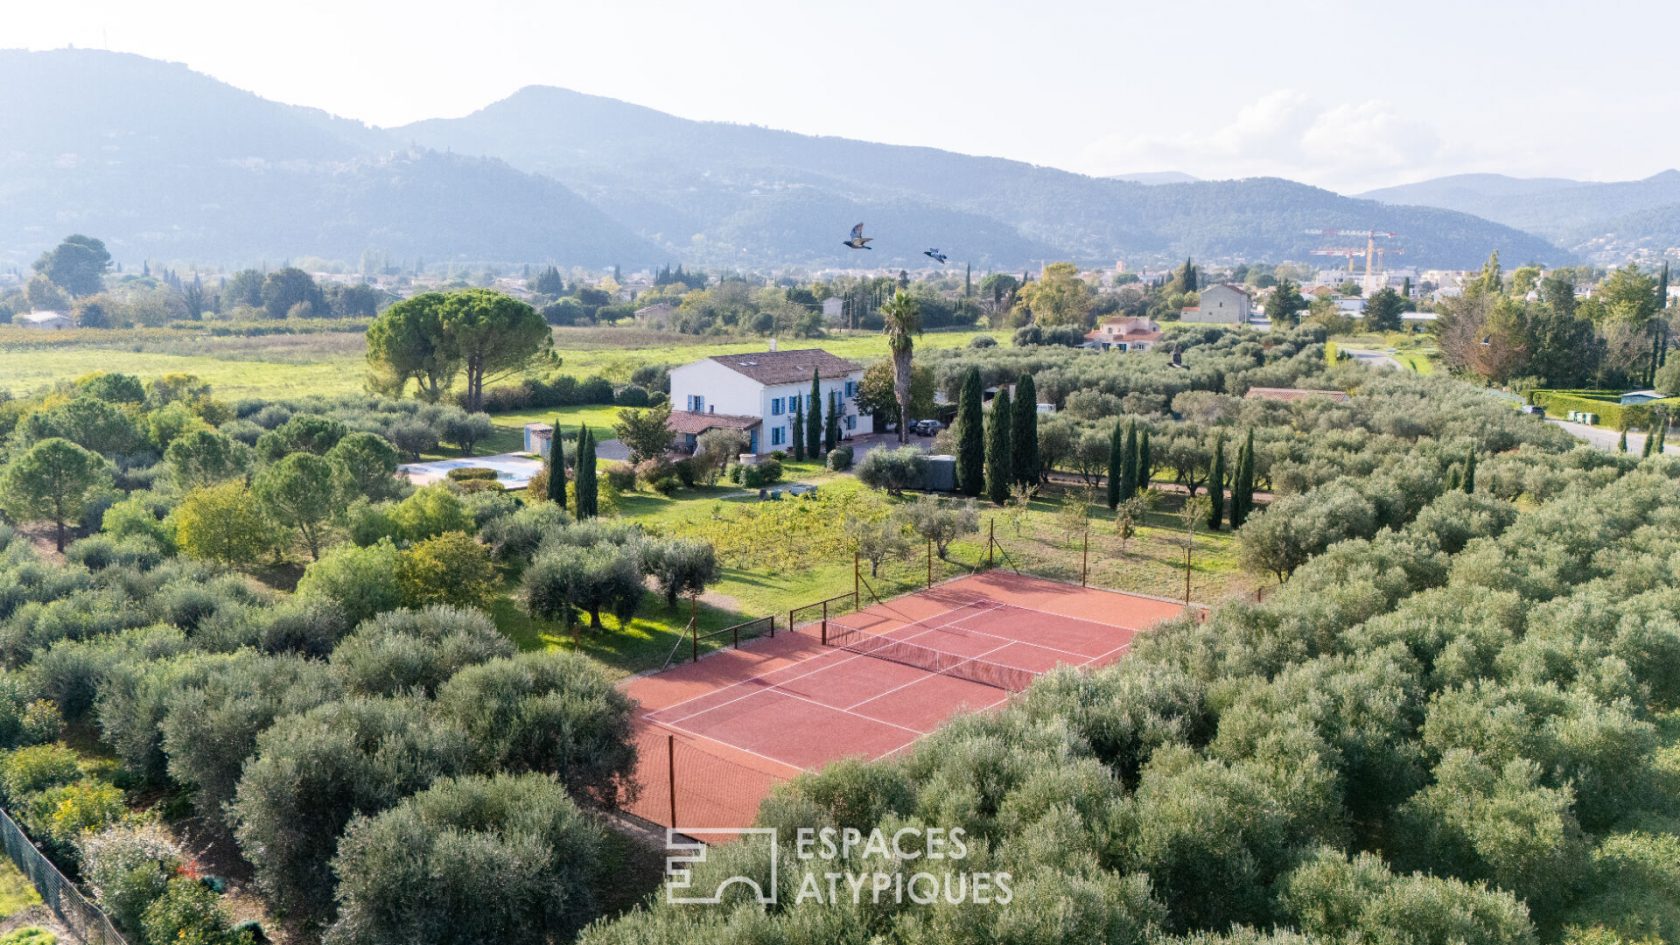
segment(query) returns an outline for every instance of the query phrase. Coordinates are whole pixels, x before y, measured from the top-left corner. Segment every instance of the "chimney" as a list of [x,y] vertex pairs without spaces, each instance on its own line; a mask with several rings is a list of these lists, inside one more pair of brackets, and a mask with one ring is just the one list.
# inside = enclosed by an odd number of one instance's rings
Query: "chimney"
[[769,352],[775,352],[778,350],[777,340],[773,335],[769,340]]

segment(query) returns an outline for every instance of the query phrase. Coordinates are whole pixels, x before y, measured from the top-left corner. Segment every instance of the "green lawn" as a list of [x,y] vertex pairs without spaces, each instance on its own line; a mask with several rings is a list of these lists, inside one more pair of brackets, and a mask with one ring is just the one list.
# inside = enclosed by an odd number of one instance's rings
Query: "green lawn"
[[8,918],[30,907],[42,903],[40,895],[30,882],[9,859],[0,856],[0,921]]
[[[0,325],[0,390],[20,394],[96,371],[118,370],[148,379],[171,373],[192,373],[213,385],[219,396],[279,398],[357,393],[363,390],[365,345],[361,331],[320,331],[267,335],[212,335],[201,328],[141,328],[112,331],[80,330],[53,333]],[[581,377],[599,373],[617,383],[625,383],[636,368],[648,364],[678,365],[705,357],[765,350],[767,338],[729,340],[634,328],[555,328],[554,341],[563,372]],[[819,339],[783,339],[781,347],[821,347],[837,355],[867,360],[887,355],[885,340],[878,332],[842,333]],[[923,350],[964,346],[978,333],[1005,340],[1007,332],[966,330],[926,333],[917,343]]]

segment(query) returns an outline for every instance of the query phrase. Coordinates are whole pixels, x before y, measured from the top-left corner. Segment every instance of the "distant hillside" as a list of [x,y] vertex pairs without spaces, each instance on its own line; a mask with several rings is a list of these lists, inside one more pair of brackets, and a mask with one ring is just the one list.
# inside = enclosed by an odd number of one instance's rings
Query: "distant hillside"
[[[309,254],[353,260],[369,250],[409,259],[641,266],[671,261],[704,266],[924,266],[923,249],[939,247],[956,263],[1013,270],[1060,258],[1104,267],[1121,258],[1135,265],[1197,257],[1304,260],[1319,241],[1308,229],[1377,227],[1401,232],[1409,264],[1473,267],[1495,248],[1511,259],[1557,261],[1567,255],[1532,235],[1459,213],[1357,200],[1280,179],[1148,184],[1080,175],[1008,160],[683,119],[625,103],[552,88],[529,88],[469,116],[385,130],[262,99],[181,67],[129,55],[90,51],[0,52],[0,266],[24,266],[67,233],[81,231],[104,238],[119,259],[241,264]],[[846,250],[839,243],[859,219],[877,239],[868,253]]]
[[494,261],[552,261],[596,265],[655,263],[666,256],[554,181],[519,172],[500,162],[401,149],[387,133],[314,110],[275,104],[179,66],[128,55],[92,51],[0,52],[0,265],[23,266],[71,231],[103,237],[118,258],[243,263],[307,254],[354,260],[370,248],[407,259]]
[[[1467,216],[1376,204],[1281,180],[1159,184],[1106,180],[1012,161],[685,119],[626,103],[554,88],[532,87],[463,118],[431,120],[395,129],[393,133],[424,147],[489,154],[533,172],[557,178],[672,254],[703,264],[732,263],[770,252],[764,263],[857,264],[838,243],[860,209],[903,208],[916,228],[906,233],[877,213],[873,264],[914,265],[925,245],[937,245],[958,260],[1013,267],[1048,255],[1095,264],[1175,259],[1188,255],[1305,259],[1318,240],[1305,231],[1322,227],[1378,227],[1406,233],[1409,263],[1444,266],[1477,266],[1494,247],[1515,258],[1557,260],[1565,255],[1539,238]],[[761,243],[739,227],[744,219],[764,233],[790,234],[788,243]]]
[[1473,214],[1546,237],[1579,253],[1614,260],[1628,247],[1658,248],[1679,245],[1661,222],[1680,214],[1680,171],[1668,170],[1643,180],[1599,183],[1547,178],[1523,179],[1487,174],[1449,177],[1370,192],[1362,196],[1385,202],[1432,206]]
[[1142,172],[1125,174],[1109,175],[1108,179],[1151,185],[1197,182],[1201,179],[1183,172],[1173,171],[1162,171],[1158,172]]

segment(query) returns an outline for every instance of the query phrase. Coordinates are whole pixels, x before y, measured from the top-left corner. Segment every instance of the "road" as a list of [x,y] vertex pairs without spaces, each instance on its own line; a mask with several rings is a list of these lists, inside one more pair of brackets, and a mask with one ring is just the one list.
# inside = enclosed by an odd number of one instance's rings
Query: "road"
[[1390,367],[1398,370],[1403,368],[1402,364],[1387,352],[1378,350],[1338,347],[1339,351],[1347,354],[1357,361],[1368,366],[1377,367]]
[[[1620,431],[1608,427],[1592,426],[1556,419],[1548,418],[1547,422],[1556,425],[1577,438],[1594,447],[1608,452],[1617,450],[1620,436]],[[1629,431],[1628,436],[1628,449],[1630,453],[1637,455],[1643,452],[1646,434]],[[1675,451],[1665,445],[1664,451],[1665,455]]]

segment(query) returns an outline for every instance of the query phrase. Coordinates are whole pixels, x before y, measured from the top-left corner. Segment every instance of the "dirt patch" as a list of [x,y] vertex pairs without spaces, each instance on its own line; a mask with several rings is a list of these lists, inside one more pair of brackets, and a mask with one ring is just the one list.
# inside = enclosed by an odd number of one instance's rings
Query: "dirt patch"
[[0,922],[0,937],[19,929],[33,926],[42,928],[54,934],[62,945],[74,945],[84,940],[71,931],[44,905],[35,905],[14,914]]
[[706,591],[699,597],[699,601],[706,605],[717,609],[739,613],[741,609],[741,605],[738,599],[733,596],[713,591]]

